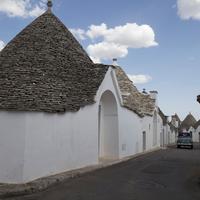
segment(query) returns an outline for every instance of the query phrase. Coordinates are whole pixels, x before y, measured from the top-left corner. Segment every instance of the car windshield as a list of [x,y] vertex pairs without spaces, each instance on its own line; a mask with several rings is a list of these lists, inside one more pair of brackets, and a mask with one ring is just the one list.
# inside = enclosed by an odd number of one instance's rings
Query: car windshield
[[182,137],[186,138],[191,137],[191,134],[187,132],[181,132],[183,133],[179,133],[178,137],[181,138]]

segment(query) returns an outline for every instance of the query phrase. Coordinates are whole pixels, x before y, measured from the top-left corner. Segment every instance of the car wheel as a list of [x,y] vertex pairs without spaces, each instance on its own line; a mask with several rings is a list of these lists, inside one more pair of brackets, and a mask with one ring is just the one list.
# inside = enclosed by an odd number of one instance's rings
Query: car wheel
[[193,149],[193,145],[192,144],[191,149]]

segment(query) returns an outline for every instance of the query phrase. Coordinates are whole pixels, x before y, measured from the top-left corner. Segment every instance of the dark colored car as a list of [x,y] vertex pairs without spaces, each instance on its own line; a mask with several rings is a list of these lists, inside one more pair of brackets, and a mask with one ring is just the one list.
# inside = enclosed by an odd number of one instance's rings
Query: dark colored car
[[185,133],[186,132],[182,133],[179,133],[177,143],[177,148],[184,147],[191,147],[189,148],[193,149],[193,145],[192,136],[190,133]]

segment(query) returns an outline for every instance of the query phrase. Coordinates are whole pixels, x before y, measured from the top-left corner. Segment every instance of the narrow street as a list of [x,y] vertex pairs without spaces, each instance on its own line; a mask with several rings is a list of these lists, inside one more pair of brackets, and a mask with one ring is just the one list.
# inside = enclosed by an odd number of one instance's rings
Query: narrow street
[[177,149],[173,147],[166,150],[162,150],[143,156],[128,161],[108,168],[89,173],[57,185],[44,192],[25,197],[9,198],[15,200],[148,200],[200,200],[200,146],[198,143],[193,150],[187,149]]

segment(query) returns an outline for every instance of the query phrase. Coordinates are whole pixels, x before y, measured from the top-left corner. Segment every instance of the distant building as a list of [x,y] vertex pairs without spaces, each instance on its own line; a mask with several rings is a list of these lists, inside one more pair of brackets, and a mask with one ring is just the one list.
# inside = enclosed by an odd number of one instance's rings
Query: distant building
[[194,128],[194,124],[195,125],[197,121],[194,116],[193,116],[190,112],[182,122],[179,129],[181,131],[188,131],[192,128]]
[[199,123],[191,113],[189,113],[183,121],[180,126],[179,131],[183,131],[190,132],[193,138],[194,143],[195,142],[199,142],[199,132],[197,132],[197,129],[199,125]]

